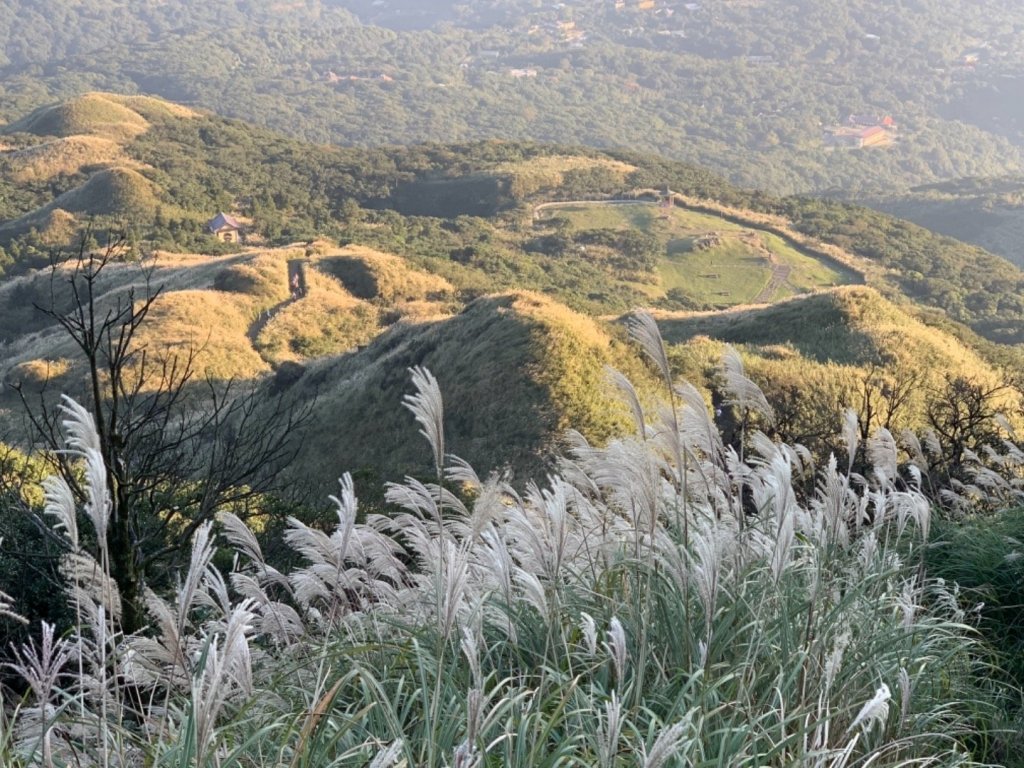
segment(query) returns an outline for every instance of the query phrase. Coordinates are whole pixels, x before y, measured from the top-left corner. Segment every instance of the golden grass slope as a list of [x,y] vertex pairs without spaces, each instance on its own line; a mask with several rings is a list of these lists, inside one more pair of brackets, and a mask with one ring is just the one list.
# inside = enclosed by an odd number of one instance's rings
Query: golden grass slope
[[214,278],[213,287],[220,291],[244,295],[254,302],[253,310],[257,312],[265,311],[290,299],[288,259],[301,257],[301,252],[294,250],[275,250],[259,253],[254,256],[250,254],[245,259],[233,259],[218,272]]
[[454,295],[454,287],[442,277],[415,269],[403,258],[362,246],[353,245],[326,254],[313,262],[318,269],[338,279],[348,292],[359,298],[380,303],[393,304],[416,301],[441,301]]
[[177,356],[181,361],[194,354],[194,374],[199,381],[208,378],[219,380],[250,379],[269,371],[269,367],[252,346],[247,335],[249,327],[249,302],[243,297],[231,296],[215,290],[184,290],[165,293],[158,297],[136,337],[138,349],[145,348],[157,356]]
[[262,328],[255,340],[255,346],[266,360],[275,365],[288,361],[296,361],[341,354],[371,341],[379,332],[379,315],[377,307],[350,294],[335,279],[312,270],[306,270],[306,294],[280,308]]
[[4,168],[12,180],[19,182],[44,181],[62,174],[71,175],[112,166],[134,167],[134,163],[127,156],[118,142],[105,137],[81,135],[57,139],[5,154],[2,159]]
[[430,453],[410,415],[401,405],[403,395],[410,391],[408,368],[422,364],[437,374],[448,407],[446,420],[447,450],[474,462],[481,472],[508,466],[518,470],[541,467],[570,424],[597,442],[629,428],[627,414],[605,380],[604,365],[613,364],[628,371],[643,384],[647,370],[638,364],[635,352],[595,320],[573,312],[546,297],[528,292],[478,298],[456,317],[424,323],[395,325],[357,354],[315,362],[289,392],[297,401],[315,401],[315,414],[308,424],[298,465],[329,489],[341,472],[375,466],[389,476],[429,473]]
[[134,216],[151,217],[160,203],[157,187],[135,169],[124,167],[115,167],[95,173],[82,185],[61,195],[43,207],[0,225],[0,231],[14,236],[33,228],[45,230],[56,212],[87,216],[109,216],[130,218]]
[[62,103],[41,108],[22,119],[10,124],[3,129],[5,133],[25,132],[43,136],[66,137],[81,135],[99,136],[122,142],[130,139],[146,131],[150,125],[150,120],[168,117],[188,118],[199,114],[190,109],[154,98],[141,96],[123,96],[107,93],[91,92]]
[[[788,300],[774,305],[709,313],[662,313],[656,316],[664,337],[675,349],[676,358],[684,362],[689,378],[710,383],[725,342],[740,349],[750,374],[772,399],[806,423],[816,419],[822,429],[835,434],[845,409],[863,410],[864,388],[893,391],[901,380],[914,382],[896,425],[900,428],[923,429],[926,401],[944,388],[946,375],[967,378],[987,387],[998,387],[1004,377],[977,352],[945,331],[927,325],[867,287],[855,286]],[[1009,389],[999,401],[1008,416],[1017,413],[1019,406]]]
[[[219,378],[250,378],[269,371],[269,367],[253,348],[246,334],[256,313],[252,299],[211,289],[216,275],[231,262],[254,258],[254,253],[222,258],[175,255],[167,260],[159,256],[140,262],[116,262],[107,264],[96,283],[96,304],[99,317],[134,298],[136,304],[145,294],[161,290],[137,337],[136,348],[156,358],[187,354],[190,349],[196,353],[195,376]],[[58,267],[53,274],[43,270],[0,284],[0,379],[12,383],[23,380],[35,386],[46,379],[38,374],[46,361],[72,361],[69,365],[61,363],[60,376],[70,379],[81,375],[81,355],[67,335],[57,328],[55,322],[35,307],[53,307],[62,314],[71,311],[73,305],[65,287],[75,265],[68,263]]]
[[96,135],[118,140],[127,140],[147,130],[150,124],[142,115],[105,94],[89,93],[69,101],[37,110],[26,117],[9,125],[7,132],[25,132],[43,136],[69,137],[75,135]]
[[696,336],[703,335],[729,342],[755,346],[790,345],[802,355],[818,361],[858,364],[885,353],[935,368],[987,367],[976,352],[944,332],[926,325],[884,298],[873,287],[849,286],[802,297],[798,297],[768,306],[740,308],[718,312],[690,313],[656,313],[660,328],[668,343],[680,343]]

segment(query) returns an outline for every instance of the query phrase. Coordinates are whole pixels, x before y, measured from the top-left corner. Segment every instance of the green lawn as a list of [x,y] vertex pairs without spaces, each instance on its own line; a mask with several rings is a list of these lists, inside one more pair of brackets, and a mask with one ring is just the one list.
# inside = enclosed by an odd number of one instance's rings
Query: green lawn
[[[569,231],[601,229],[639,229],[655,236],[665,245],[665,256],[656,269],[658,285],[644,292],[654,300],[663,298],[671,291],[683,294],[691,301],[702,305],[724,307],[759,301],[773,302],[795,295],[860,282],[856,275],[839,265],[807,255],[782,238],[765,231],[737,224],[715,216],[679,208],[665,209],[654,205],[638,203],[617,205],[595,204],[571,204],[545,209],[542,220],[555,218],[567,221]],[[718,238],[718,244],[700,246],[701,238]]]
[[667,256],[659,266],[658,272],[665,292],[678,288],[696,300],[714,305],[731,305],[750,302],[768,283],[771,273],[768,261],[736,238],[727,238],[722,245],[706,250],[681,251]]

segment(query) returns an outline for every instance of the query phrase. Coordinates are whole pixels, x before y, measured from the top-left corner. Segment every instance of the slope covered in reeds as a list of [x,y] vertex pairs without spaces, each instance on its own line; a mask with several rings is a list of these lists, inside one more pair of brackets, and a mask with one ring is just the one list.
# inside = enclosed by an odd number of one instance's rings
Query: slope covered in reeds
[[[1013,693],[991,668],[955,586],[930,576],[931,511],[912,469],[900,469],[895,446],[883,431],[869,439],[870,473],[854,472],[857,431],[843,428],[844,452],[820,467],[810,464],[801,448],[756,436],[743,459],[722,441],[704,401],[692,387],[679,383],[670,406],[645,413],[625,380],[619,381],[634,413],[633,435],[596,448],[576,433],[557,462],[557,473],[519,490],[496,475],[484,478],[449,453],[452,426],[474,414],[460,394],[442,401],[443,385],[419,366],[402,379],[407,411],[394,414],[422,428],[421,450],[447,487],[410,479],[386,488],[393,514],[362,517],[349,475],[342,475],[335,520],[320,528],[290,518],[279,543],[227,512],[194,534],[191,561],[173,594],[149,595],[151,630],[127,637],[119,634],[119,607],[103,545],[94,550],[86,531],[103,531],[109,511],[102,482],[81,516],[63,479],[46,482],[48,518],[69,550],[64,569],[73,591],[74,629],[60,637],[46,624],[14,652],[11,670],[27,684],[25,697],[7,702],[0,756],[12,768],[73,760],[138,765],[510,766],[672,767],[693,766],[970,766],[1015,755],[1014,730],[999,719]],[[69,449],[84,452],[89,477],[103,477],[102,459],[87,448],[97,440],[88,412],[66,402]],[[640,317],[630,331],[661,371],[668,366],[653,324]],[[732,399],[756,410],[758,393],[740,367],[726,360]],[[285,566],[266,555],[282,543],[292,552]]]

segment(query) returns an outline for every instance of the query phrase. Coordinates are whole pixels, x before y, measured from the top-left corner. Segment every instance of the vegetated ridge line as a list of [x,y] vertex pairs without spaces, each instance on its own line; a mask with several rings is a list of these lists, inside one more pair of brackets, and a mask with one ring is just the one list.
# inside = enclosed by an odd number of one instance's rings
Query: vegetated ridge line
[[260,334],[266,326],[276,315],[279,311],[304,298],[307,294],[307,283],[305,271],[307,259],[290,259],[287,264],[288,269],[287,286],[289,293],[289,298],[275,305],[260,312],[256,320],[248,327],[247,336],[257,353],[263,356],[256,343]]

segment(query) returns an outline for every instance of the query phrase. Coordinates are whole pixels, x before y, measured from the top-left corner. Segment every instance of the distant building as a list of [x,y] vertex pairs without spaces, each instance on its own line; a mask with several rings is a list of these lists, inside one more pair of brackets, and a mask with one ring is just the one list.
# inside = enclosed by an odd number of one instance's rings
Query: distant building
[[207,231],[220,241],[230,243],[236,243],[240,242],[242,226],[237,219],[223,212],[219,212],[207,225]]
[[874,114],[850,114],[847,121],[850,125],[865,128],[880,126],[891,128],[895,127],[895,121],[890,115],[881,116]]
[[859,147],[864,148],[884,144],[888,142],[888,134],[884,128],[878,125],[864,129],[858,136],[859,142]]
[[826,143],[833,146],[861,149],[865,148],[885,146],[890,142],[889,132],[882,125],[874,125],[866,128],[841,126],[826,130],[824,138]]

